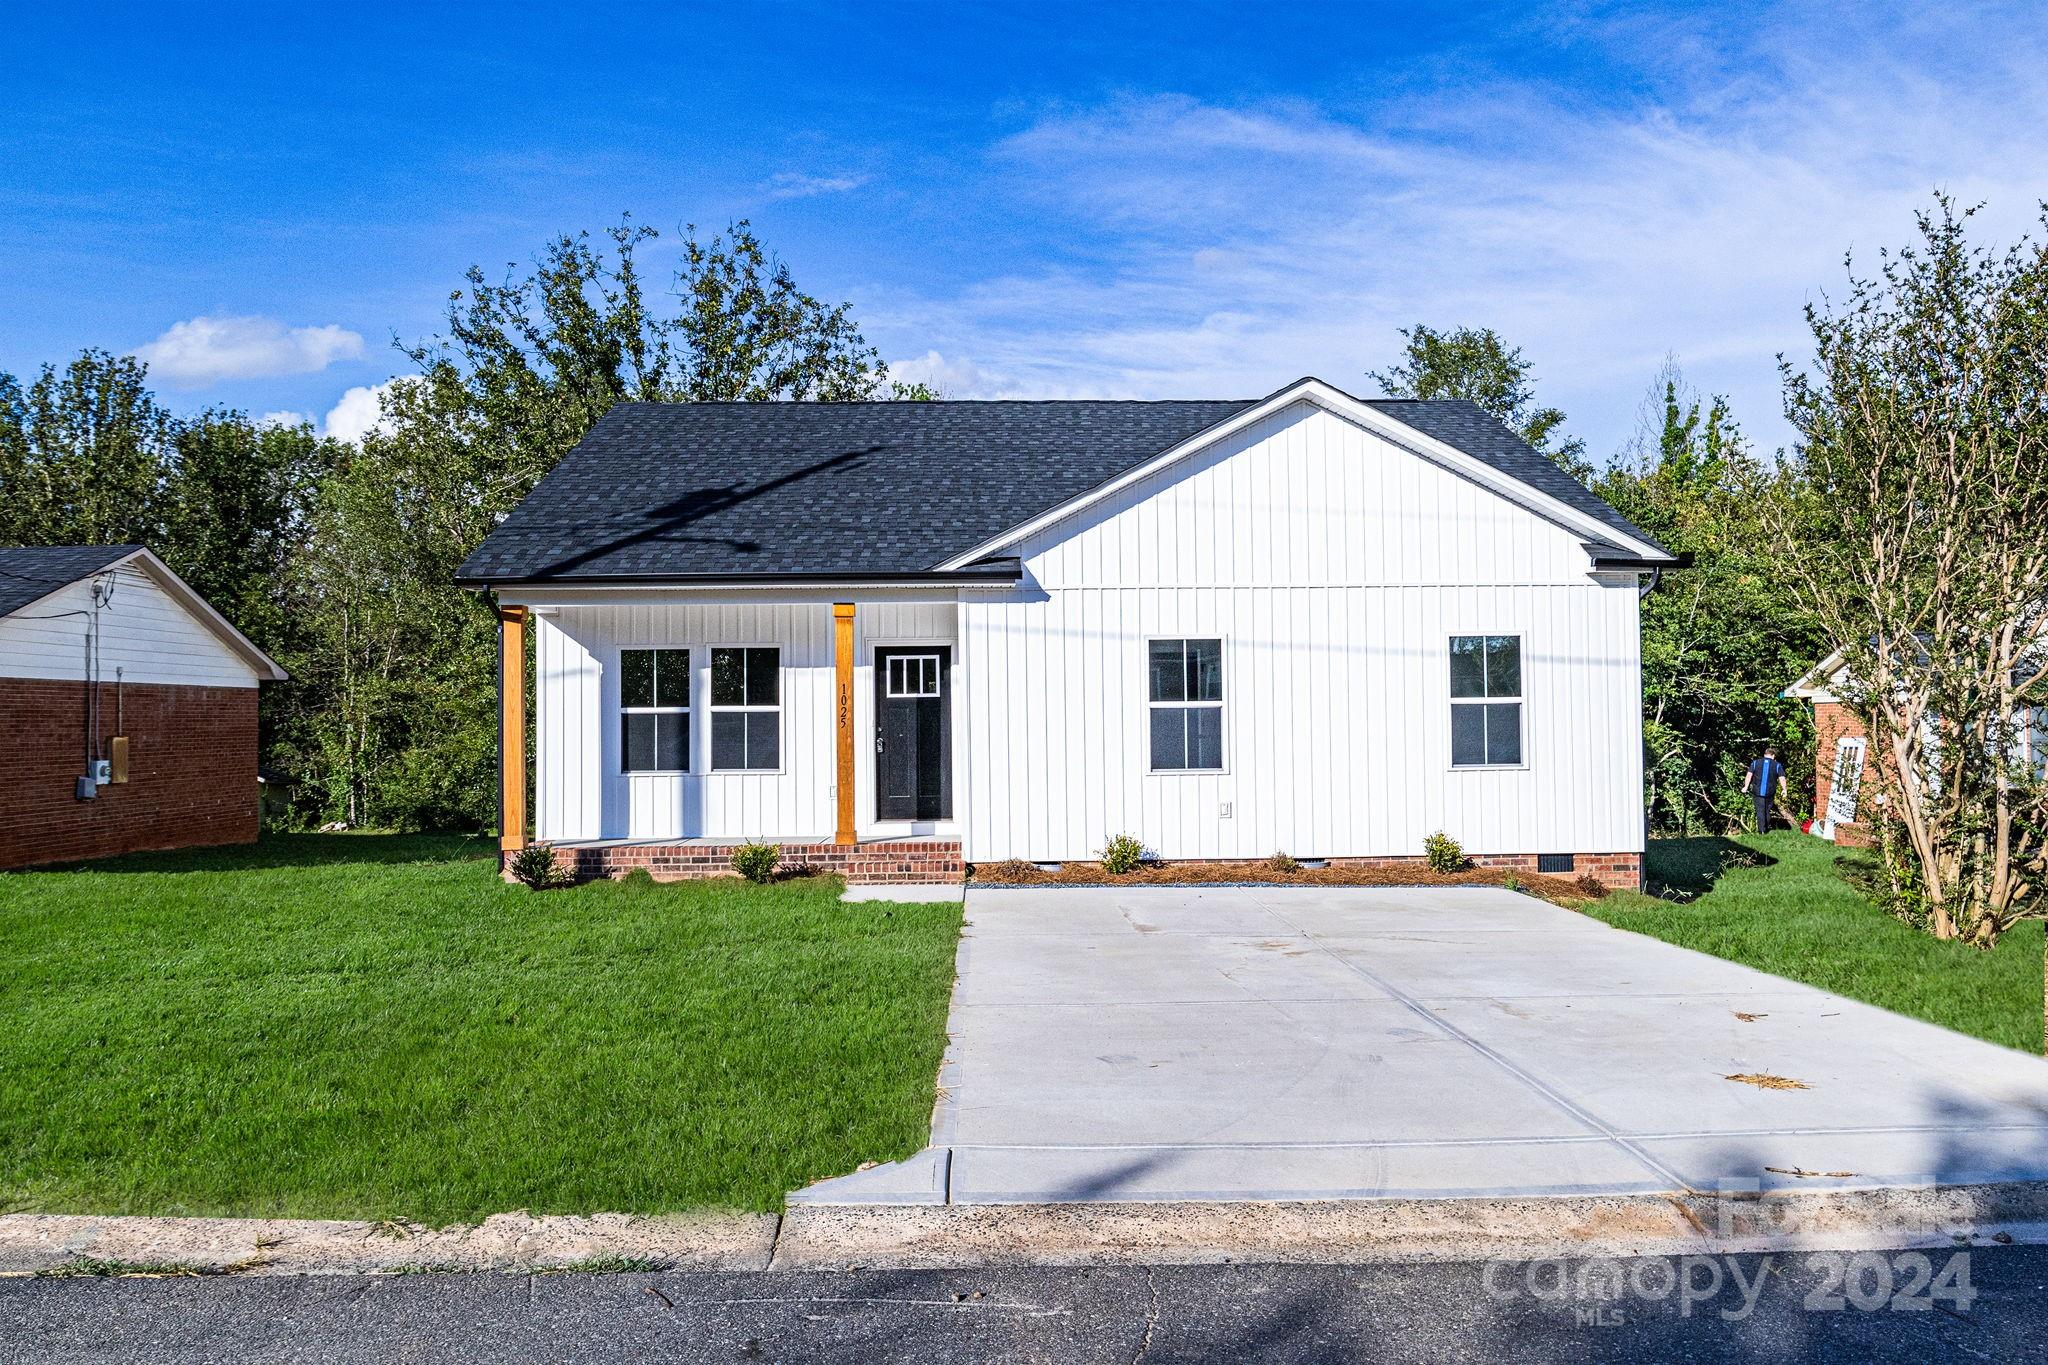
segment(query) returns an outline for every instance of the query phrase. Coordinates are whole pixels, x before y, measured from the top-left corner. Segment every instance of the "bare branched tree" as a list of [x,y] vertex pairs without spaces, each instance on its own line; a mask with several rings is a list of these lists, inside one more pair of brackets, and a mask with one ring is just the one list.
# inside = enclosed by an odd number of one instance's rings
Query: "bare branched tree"
[[2017,920],[2048,910],[2048,788],[2042,719],[2048,715],[2048,241],[2025,240],[2000,253],[1971,245],[1966,234],[1970,212],[1943,198],[1918,220],[1919,242],[1883,257],[1876,278],[1852,277],[1847,298],[1807,309],[1816,352],[1810,373],[1785,365],[1788,416],[1797,429],[1801,497],[1776,515],[1781,551],[1798,593],[1843,657],[1843,697],[1866,723],[1875,755],[1876,814],[1886,896],[1895,911],[1941,937],[1988,945]]

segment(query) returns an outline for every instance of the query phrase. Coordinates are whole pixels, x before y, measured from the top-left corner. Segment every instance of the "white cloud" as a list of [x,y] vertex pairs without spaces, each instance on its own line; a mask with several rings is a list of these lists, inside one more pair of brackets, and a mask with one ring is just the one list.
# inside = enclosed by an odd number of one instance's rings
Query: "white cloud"
[[952,292],[879,297],[862,307],[871,334],[975,362],[963,389],[1025,395],[1258,396],[1305,372],[1369,394],[1366,372],[1392,360],[1402,325],[1493,325],[1534,360],[1541,397],[1564,408],[1602,456],[1629,438],[1642,389],[1672,352],[1698,388],[1731,394],[1738,418],[1769,447],[1785,440],[1775,353],[1804,353],[1803,305],[1843,286],[1843,252],[1873,268],[1878,248],[1903,244],[1934,189],[1990,205],[1976,227],[1983,241],[2007,242],[2028,226],[2048,170],[2048,88],[2036,78],[2045,46],[2037,29],[1884,35],[1869,42],[1823,27],[1766,31],[1692,81],[1640,59],[1651,97],[1600,107],[1569,90],[1504,82],[1420,91],[1365,108],[1281,103],[1228,107],[1177,96],[1131,98],[1048,116],[993,149],[998,191],[1044,215],[1048,237],[1080,242],[1053,266],[985,276]]
[[770,201],[805,198],[823,195],[849,192],[867,184],[869,177],[861,174],[819,175],[785,171],[770,177],[763,190],[764,197]]
[[135,354],[148,365],[153,376],[182,388],[195,388],[223,380],[257,378],[318,372],[336,361],[361,357],[365,346],[360,334],[336,325],[289,327],[275,319],[259,316],[201,317],[175,323],[155,340],[137,348]]
[[373,386],[358,386],[348,389],[328,412],[321,426],[321,435],[355,443],[374,431],[388,431],[390,426],[382,411],[382,399],[399,384],[411,382],[402,376]]
[[886,362],[891,380],[908,385],[919,383],[927,384],[943,398],[952,399],[1021,397],[1026,396],[1009,390],[997,379],[970,361],[956,357],[949,359],[933,349],[921,356]]
[[255,419],[255,424],[260,427],[294,427],[311,424],[312,418],[306,413],[290,410],[263,413]]

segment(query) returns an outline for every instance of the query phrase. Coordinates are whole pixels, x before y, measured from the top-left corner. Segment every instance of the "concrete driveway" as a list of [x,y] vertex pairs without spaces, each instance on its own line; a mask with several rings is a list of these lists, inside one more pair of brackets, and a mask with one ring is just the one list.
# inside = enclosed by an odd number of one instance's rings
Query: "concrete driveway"
[[[2048,1179],[2048,1062],[1641,936],[1495,888],[971,890],[932,1148],[915,1160],[800,1191],[797,1202],[1008,1202],[1572,1194]],[[1805,1088],[1767,1089],[1729,1077],[1780,1076]]]

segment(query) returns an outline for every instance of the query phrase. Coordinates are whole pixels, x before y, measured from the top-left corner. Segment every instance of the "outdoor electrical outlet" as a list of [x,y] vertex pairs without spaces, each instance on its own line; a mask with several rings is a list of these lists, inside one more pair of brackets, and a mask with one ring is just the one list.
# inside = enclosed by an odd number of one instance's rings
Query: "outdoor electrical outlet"
[[1229,802],[1223,802],[1220,808],[1220,818],[1224,819],[1228,819],[1232,818],[1233,810],[1233,803]]

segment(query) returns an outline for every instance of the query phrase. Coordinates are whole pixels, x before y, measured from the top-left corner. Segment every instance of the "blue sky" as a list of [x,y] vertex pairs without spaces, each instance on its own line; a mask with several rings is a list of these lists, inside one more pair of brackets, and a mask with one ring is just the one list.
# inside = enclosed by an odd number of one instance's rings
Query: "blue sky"
[[1668,354],[1700,388],[1731,394],[1740,420],[1768,446],[1782,441],[1775,354],[1800,349],[1802,304],[1843,281],[1842,254],[1902,242],[1932,189],[1984,202],[1987,239],[2025,231],[2048,185],[2048,10],[2041,6],[1514,5],[949,5],[138,7],[110,12],[37,4],[0,17],[0,367],[20,374],[89,345],[145,354],[172,405],[299,413],[344,431],[363,417],[366,392],[402,368],[391,339],[431,336],[464,268],[528,260],[550,234],[634,218],[662,229],[748,217],[813,293],[845,300],[899,376],[932,378],[951,396],[1236,396],[1261,394],[1305,372],[1366,392],[1409,322],[1492,324],[1536,361],[1542,391],[1603,456],[1629,441],[1647,388]]

